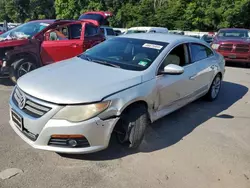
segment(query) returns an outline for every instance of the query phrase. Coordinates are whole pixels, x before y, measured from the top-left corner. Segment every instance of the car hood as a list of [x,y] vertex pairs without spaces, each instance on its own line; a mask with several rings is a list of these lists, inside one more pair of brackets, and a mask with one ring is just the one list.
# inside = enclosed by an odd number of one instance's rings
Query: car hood
[[107,96],[138,84],[142,82],[141,71],[131,71],[112,67],[91,62],[75,57],[70,59],[40,68],[25,75],[18,80],[17,84],[21,90],[30,95],[39,99],[50,102],[60,104],[74,104],[95,102],[100,101]]
[[0,48],[3,47],[7,47],[18,46],[27,44],[29,41],[28,39],[5,39],[3,40],[4,39],[0,40]]
[[250,43],[250,39],[248,38],[233,38],[229,37],[231,38],[223,37],[217,37],[216,36],[215,41],[220,42],[228,42],[235,43],[236,42],[241,43],[245,43],[249,44]]

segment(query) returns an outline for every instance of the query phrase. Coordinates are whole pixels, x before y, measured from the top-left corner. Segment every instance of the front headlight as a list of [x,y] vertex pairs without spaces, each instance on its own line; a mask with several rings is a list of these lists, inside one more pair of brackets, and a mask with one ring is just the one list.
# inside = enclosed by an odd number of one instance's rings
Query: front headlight
[[212,48],[216,50],[218,49],[220,45],[218,44],[212,44]]
[[69,105],[61,109],[53,118],[54,119],[60,119],[67,120],[73,122],[77,122],[84,121],[96,116],[105,110],[109,107],[110,101],[106,101],[104,102],[86,105]]

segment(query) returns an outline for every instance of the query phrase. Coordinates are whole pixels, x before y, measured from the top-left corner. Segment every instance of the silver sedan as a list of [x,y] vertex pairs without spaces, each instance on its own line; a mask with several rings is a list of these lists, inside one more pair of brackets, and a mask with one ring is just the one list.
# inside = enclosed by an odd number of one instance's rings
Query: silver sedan
[[219,93],[225,69],[225,62],[223,57],[210,48],[208,44],[198,39],[179,35],[161,34],[136,34],[120,36],[106,41],[92,48],[76,57],[35,70],[20,78],[10,97],[10,125],[20,137],[34,148],[64,153],[87,153],[99,151],[108,147],[110,139],[112,133],[116,134],[118,142],[129,148],[137,148],[143,139],[145,129],[149,124],[166,115],[203,96],[210,101],[215,100]]

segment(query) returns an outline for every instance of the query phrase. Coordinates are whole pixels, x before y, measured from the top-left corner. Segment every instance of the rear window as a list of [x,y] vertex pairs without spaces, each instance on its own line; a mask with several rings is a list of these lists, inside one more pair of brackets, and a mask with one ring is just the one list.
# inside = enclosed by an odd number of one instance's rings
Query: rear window
[[79,17],[79,20],[85,19],[89,19],[98,21],[100,25],[109,25],[109,23],[107,19],[103,19],[105,18],[101,15],[99,14],[87,13],[89,14],[84,14]]

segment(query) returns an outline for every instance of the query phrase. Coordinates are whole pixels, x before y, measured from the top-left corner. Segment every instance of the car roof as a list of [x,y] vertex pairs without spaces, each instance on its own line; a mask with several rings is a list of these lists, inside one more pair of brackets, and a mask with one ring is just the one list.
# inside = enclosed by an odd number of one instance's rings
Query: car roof
[[168,28],[161,27],[157,27],[145,26],[141,27],[143,26],[139,27],[132,27],[127,30],[135,30],[133,29],[142,30],[155,29],[166,29]]
[[119,36],[117,37],[127,38],[140,39],[145,40],[149,40],[161,42],[171,43],[175,43],[176,41],[185,42],[195,42],[204,43],[201,40],[196,38],[183,35],[168,34],[158,33],[140,33],[136,34],[128,34]]
[[54,23],[56,20],[54,19],[46,19],[42,20],[33,20],[29,22],[42,22],[50,24]]
[[97,24],[93,22],[97,22],[94,20],[87,19],[79,20],[74,20],[58,19],[44,19],[42,20],[33,20],[29,22],[41,22],[51,24],[63,22],[70,22],[83,23],[83,22],[87,23],[91,23],[95,25]]

